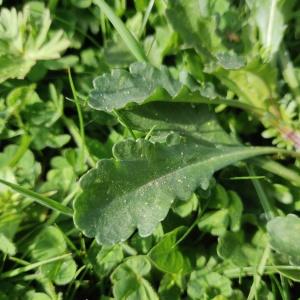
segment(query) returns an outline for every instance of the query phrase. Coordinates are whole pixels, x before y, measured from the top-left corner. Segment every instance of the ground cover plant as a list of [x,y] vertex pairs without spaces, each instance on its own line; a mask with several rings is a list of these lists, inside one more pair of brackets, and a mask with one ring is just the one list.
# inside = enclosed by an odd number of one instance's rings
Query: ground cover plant
[[133,0],[84,0],[12,1],[0,0],[0,300],[12,299],[41,300],[57,299],[204,300],[300,299],[299,285],[300,277],[300,178],[299,169],[300,129],[299,112],[300,108],[299,3],[295,0]]

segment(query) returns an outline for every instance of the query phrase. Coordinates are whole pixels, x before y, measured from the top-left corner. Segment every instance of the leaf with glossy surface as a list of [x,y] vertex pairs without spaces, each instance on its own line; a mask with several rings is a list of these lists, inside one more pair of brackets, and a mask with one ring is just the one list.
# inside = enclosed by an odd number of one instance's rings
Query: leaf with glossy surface
[[[175,79],[167,67],[162,66],[158,69],[146,63],[134,63],[129,66],[129,71],[118,69],[98,77],[93,82],[93,88],[90,94],[88,103],[91,108],[108,112],[134,106],[134,104],[145,104],[151,102],[173,102],[192,103],[199,104],[203,103],[210,104],[223,104],[246,109],[253,110],[253,107],[232,100],[217,98],[217,94],[208,93],[207,89],[201,87],[197,84],[185,73],[181,73],[180,80]],[[239,60],[235,63],[233,57],[228,64],[233,65],[240,64]]]
[[82,230],[88,237],[95,237],[99,244],[113,244],[127,239],[137,227],[140,235],[144,237],[150,235],[158,224],[165,218],[173,201],[177,198],[186,201],[191,197],[195,189],[199,186],[204,189],[208,187],[210,179],[214,172],[232,163],[258,155],[276,152],[273,148],[261,148],[236,146],[236,147],[215,146],[208,143],[203,144],[199,143],[189,142],[169,145],[140,140],[136,141],[129,140],[116,144],[114,148],[114,159],[105,159],[98,162],[97,166],[84,175],[80,181],[82,192],[74,202],[74,221],[78,228]]
[[129,72],[124,70],[118,69],[112,71],[111,74],[107,73],[96,78],[93,82],[94,88],[91,92],[90,96],[89,105],[93,108],[110,112],[116,109],[120,109],[124,107],[129,103],[138,103],[140,104],[151,100],[147,98],[164,100],[174,96],[179,92],[181,85],[179,82],[173,79],[168,69],[163,66],[159,69],[145,63],[132,63],[129,68]]

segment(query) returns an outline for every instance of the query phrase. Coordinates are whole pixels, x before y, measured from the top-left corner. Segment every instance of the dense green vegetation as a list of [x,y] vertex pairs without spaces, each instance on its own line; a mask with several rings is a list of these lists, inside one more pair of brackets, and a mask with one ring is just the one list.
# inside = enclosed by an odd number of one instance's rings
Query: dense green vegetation
[[112,299],[129,300],[243,300],[300,299],[300,197],[300,113],[300,57],[299,53],[300,19],[300,3],[295,0],[68,0],[20,1],[0,0],[0,300]]

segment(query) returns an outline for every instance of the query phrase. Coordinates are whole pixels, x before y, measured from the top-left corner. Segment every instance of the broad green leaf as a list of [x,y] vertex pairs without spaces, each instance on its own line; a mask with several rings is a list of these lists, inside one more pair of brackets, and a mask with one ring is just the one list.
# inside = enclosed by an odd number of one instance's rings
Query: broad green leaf
[[95,237],[100,244],[113,244],[127,239],[137,228],[141,236],[149,236],[161,220],[165,218],[172,203],[177,199],[187,201],[198,186],[205,190],[208,186],[210,179],[214,172],[232,163],[258,155],[273,153],[275,149],[269,148],[241,147],[242,146],[233,147],[217,146],[207,143],[184,142],[171,145],[155,143],[140,139],[136,142],[129,140],[116,144],[114,148],[114,159],[108,159],[100,160],[97,165],[81,178],[82,193],[78,196],[74,203],[74,221],[78,228],[82,230],[88,237]]
[[[67,247],[63,234],[59,228],[50,226],[42,230],[36,238],[32,246],[31,252],[32,256],[35,261],[40,261],[54,257],[59,256],[66,253]],[[70,256],[60,261],[51,263],[41,266],[41,271],[45,276],[53,281],[58,285],[64,285],[70,282],[74,277],[76,270],[76,263]]]
[[91,92],[89,101],[89,105],[93,108],[110,112],[115,109],[120,109],[124,107],[129,103],[135,102],[140,104],[155,99],[159,100],[170,99],[170,97],[175,97],[182,85],[177,81],[173,79],[167,67],[163,66],[158,69],[146,63],[134,63],[130,65],[129,72],[124,70],[117,69],[112,71],[111,74],[106,73],[96,78],[93,82],[94,88]]
[[124,300],[128,299],[133,300],[157,300],[159,299],[156,293],[150,284],[147,280],[142,277],[146,276],[151,270],[151,265],[147,258],[143,256],[135,256],[129,258],[123,263],[117,267],[111,276],[111,280],[113,284],[113,293],[115,298],[119,300]]
[[277,251],[282,254],[287,255],[290,259],[292,263],[296,264],[300,264],[300,242],[299,238],[300,230],[300,219],[297,215],[290,214],[284,217],[277,217],[268,222],[267,227],[268,232],[270,236],[270,242],[272,247]]
[[148,133],[151,129],[153,133],[162,134],[172,131],[184,136],[189,136],[197,139],[203,139],[211,142],[231,144],[235,142],[223,129],[219,124],[214,114],[212,113],[207,105],[196,105],[184,103],[177,103],[158,102],[154,103],[150,103],[139,106],[133,107],[130,109],[123,109],[120,113],[125,124],[132,129]]
[[106,73],[94,79],[93,84],[93,88],[90,94],[88,105],[94,109],[108,112],[134,106],[134,104],[144,104],[155,101],[192,103],[199,104],[203,103],[226,104],[236,107],[251,109],[251,107],[247,107],[241,105],[236,101],[232,101],[225,99],[217,99],[218,94],[212,93],[208,94],[206,89],[201,87],[188,75],[184,72],[180,73],[180,80],[175,79],[168,68],[164,66],[156,68],[146,63],[134,63],[129,66],[129,71],[118,69],[114,69],[110,74]]
[[180,246],[176,244],[180,237],[184,234],[187,229],[183,225],[166,234],[163,237],[151,250],[149,253],[149,257],[157,268],[164,272],[169,273],[187,273],[191,268],[190,262],[187,256],[184,256],[184,253],[180,250]]

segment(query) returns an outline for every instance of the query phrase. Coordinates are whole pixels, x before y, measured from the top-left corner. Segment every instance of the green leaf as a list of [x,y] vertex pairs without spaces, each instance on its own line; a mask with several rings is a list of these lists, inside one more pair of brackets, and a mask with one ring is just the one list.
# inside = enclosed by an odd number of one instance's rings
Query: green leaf
[[219,256],[224,259],[232,261],[234,264],[240,267],[249,265],[248,264],[248,259],[246,254],[244,253],[243,248],[244,241],[241,233],[237,233],[227,232],[224,235],[219,238],[218,243],[217,251]]
[[98,244],[94,244],[90,249],[88,255],[93,267],[93,269],[100,278],[102,278],[106,276],[123,260],[124,256],[121,244],[117,244],[112,246],[104,246],[100,247]]
[[[227,70],[224,68],[219,68],[212,70],[207,70],[207,72],[212,73],[219,78],[222,83],[229,89],[238,96],[240,100],[244,102],[252,105],[258,108],[265,109],[268,104],[268,100],[276,95],[276,69],[272,65],[268,64],[263,64],[257,58],[248,63],[245,67],[238,70]],[[259,112],[262,113],[262,110]]]
[[154,99],[158,99],[163,100],[167,98],[173,97],[179,92],[181,85],[179,82],[173,79],[168,69],[163,66],[159,69],[145,63],[134,63],[130,65],[129,72],[124,70],[114,69],[111,74],[104,74],[93,81],[94,88],[91,92],[89,101],[89,105],[93,108],[110,112],[116,109],[120,109],[124,107],[129,103],[135,102],[140,104]]
[[57,31],[50,37],[49,30],[51,24],[50,13],[48,9],[43,8],[41,14],[35,14],[34,9],[29,3],[23,7],[22,12],[17,12],[15,8],[8,9],[3,7],[0,12],[0,40],[1,44],[0,57],[0,83],[8,79],[13,78],[23,79],[38,60],[48,60],[60,58],[60,53],[69,47],[69,41],[63,37],[63,30]]
[[143,256],[135,256],[129,258],[123,263],[118,267],[114,271],[111,276],[111,280],[113,284],[113,293],[115,298],[119,300],[124,300],[128,299],[133,300],[158,300],[158,297],[154,290],[148,281],[142,277],[149,273],[151,269],[151,265],[147,258]]
[[204,271],[200,270],[198,271],[193,271],[189,280],[187,290],[188,294],[191,298],[196,300],[209,299],[215,299],[214,297],[220,296],[229,297],[232,295],[233,291],[231,285],[231,281],[227,277],[223,276],[218,273],[214,272],[210,272],[208,273]]
[[[61,231],[57,227],[49,226],[42,230],[36,238],[32,246],[31,252],[32,256],[35,261],[40,261],[48,259],[54,257],[59,256],[66,253],[67,247],[64,237]],[[72,257],[68,257],[60,261],[55,262],[41,266],[41,272],[47,277],[53,281],[58,285],[64,285],[70,282],[74,278],[76,271],[76,264]]]
[[169,273],[187,273],[191,269],[191,265],[188,257],[183,254],[180,249],[179,245],[177,245],[177,242],[187,229],[185,226],[181,226],[166,234],[163,237],[151,250],[149,253],[149,257],[157,268],[164,272]]
[[213,16],[212,13],[207,10],[207,6],[209,5],[208,1],[186,0],[176,0],[168,2],[167,16],[175,31],[177,31],[182,39],[188,46],[192,46],[199,51],[203,52],[206,50],[213,52],[223,48],[221,38],[216,34],[217,30],[217,21],[216,16]]
[[135,104],[144,104],[156,101],[192,103],[225,104],[246,109],[253,109],[253,107],[247,106],[237,101],[222,99],[217,99],[217,95],[208,95],[206,90],[194,82],[194,80],[185,73],[181,73],[180,79],[181,81],[174,79],[171,73],[167,67],[163,66],[156,68],[146,63],[134,63],[129,66],[129,71],[118,69],[114,69],[110,74],[106,73],[94,79],[93,84],[94,87],[90,93],[88,105],[94,109],[109,112],[127,107],[131,107]]
[[270,242],[272,247],[277,251],[282,254],[287,255],[290,259],[292,263],[296,264],[300,264],[300,243],[299,239],[300,229],[300,219],[297,215],[290,214],[284,217],[277,217],[268,222],[267,227],[268,232],[270,236]]
[[1,251],[5,254],[11,255],[15,255],[16,251],[16,247],[15,246],[10,239],[7,238],[4,234],[0,232],[0,251]]
[[272,153],[276,150],[271,148],[231,147],[215,146],[211,144],[205,144],[190,142],[170,145],[154,143],[141,139],[135,142],[128,140],[114,145],[114,159],[105,159],[98,162],[97,166],[82,177],[80,181],[82,192],[74,202],[74,222],[87,236],[96,238],[100,244],[113,244],[125,240],[138,228],[140,235],[144,237],[151,234],[160,221],[165,218],[173,201],[177,198],[186,201],[191,197],[194,190],[199,186],[204,189],[208,187],[210,179],[214,172],[232,163],[258,155]]
[[198,224],[199,229],[202,231],[209,232],[213,235],[222,236],[228,228],[232,231],[238,231],[240,228],[241,219],[243,210],[243,206],[241,200],[237,194],[233,191],[226,191],[224,187],[219,184],[217,184],[215,188],[212,190],[212,194],[209,199],[208,208],[211,210],[203,214]]
[[25,296],[25,300],[51,300],[51,299],[47,294],[38,292],[30,291],[31,292],[27,292]]
[[125,109],[120,112],[122,119],[129,128],[147,133],[152,130],[153,134],[163,134],[172,131],[184,136],[189,136],[198,139],[203,139],[211,142],[231,144],[234,143],[233,139],[227,134],[219,124],[214,114],[212,113],[207,105],[197,105],[182,103],[175,103],[158,102],[154,103],[150,103],[139,106],[133,107],[130,109]]

